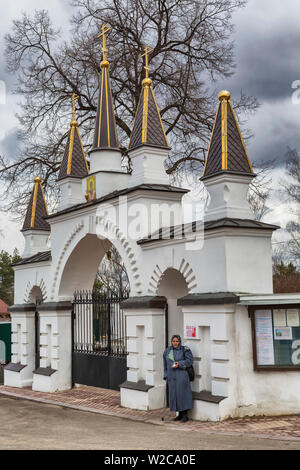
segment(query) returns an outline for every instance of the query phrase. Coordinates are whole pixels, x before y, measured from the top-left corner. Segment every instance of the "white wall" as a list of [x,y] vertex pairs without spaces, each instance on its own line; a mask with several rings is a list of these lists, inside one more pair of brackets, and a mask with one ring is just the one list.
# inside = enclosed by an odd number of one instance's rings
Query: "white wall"
[[49,301],[50,297],[51,273],[51,262],[44,262],[42,263],[35,263],[31,265],[22,265],[14,268],[15,285],[14,296],[14,304],[18,304],[31,303],[32,301],[31,293],[33,288],[36,287],[40,289],[43,297],[43,301]]
[[231,411],[231,416],[262,415],[276,415],[294,413],[300,413],[300,375],[298,371],[254,371],[253,364],[251,321],[246,307],[238,306],[235,315],[235,331],[230,339],[235,343],[235,353],[232,357],[236,373],[236,388],[232,390],[233,400],[236,404],[235,409]]
[[[204,415],[209,419],[222,419],[249,416],[295,414],[300,412],[300,376],[298,371],[254,371],[253,362],[251,321],[246,306],[236,305],[183,306],[185,325],[195,325],[197,333],[196,338],[191,339],[185,338],[185,344],[190,347],[196,359],[194,363],[196,378],[192,385],[193,391],[198,392],[205,390],[211,391],[213,395],[218,395],[226,397],[219,405],[211,405],[210,416],[204,402],[195,402],[194,418],[202,420]],[[208,363],[210,359],[210,371]]]

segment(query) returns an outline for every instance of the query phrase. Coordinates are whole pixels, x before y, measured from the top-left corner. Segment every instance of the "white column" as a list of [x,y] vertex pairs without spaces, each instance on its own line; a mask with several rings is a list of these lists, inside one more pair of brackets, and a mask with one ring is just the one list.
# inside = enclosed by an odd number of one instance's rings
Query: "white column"
[[34,373],[33,385],[32,388],[37,391],[52,392],[60,390],[64,390],[72,388],[72,349],[71,326],[71,318],[72,306],[71,302],[60,302],[56,303],[46,303],[39,306],[40,324],[40,366]]
[[4,375],[4,384],[7,386],[17,387],[19,388],[31,386],[33,379],[33,371],[35,367],[35,312],[36,308],[34,304],[26,304],[22,305],[14,305],[9,308],[11,317],[12,331],[12,354],[11,363],[5,366]]
[[124,313],[126,318],[127,338],[127,348],[128,352],[127,363],[128,370],[127,375],[127,381],[121,385],[121,402],[122,406],[134,409],[149,410],[161,408],[165,405],[165,383],[163,380],[163,352],[165,348],[165,300],[161,298],[151,298],[144,297],[136,299],[145,299],[136,301],[130,299],[124,302]]
[[[195,380],[192,384],[192,390],[201,396],[201,392],[206,392],[211,395],[212,402],[200,399],[195,399],[192,414],[193,419],[200,420],[217,420],[222,419],[222,409],[226,400],[230,402],[233,398],[235,387],[235,367],[232,361],[232,351],[235,347],[234,340],[235,328],[234,317],[236,306],[235,304],[219,304],[211,305],[207,304],[185,305],[180,300],[184,317],[184,344],[190,348],[194,357]],[[213,401],[215,397],[225,397],[220,403]]]

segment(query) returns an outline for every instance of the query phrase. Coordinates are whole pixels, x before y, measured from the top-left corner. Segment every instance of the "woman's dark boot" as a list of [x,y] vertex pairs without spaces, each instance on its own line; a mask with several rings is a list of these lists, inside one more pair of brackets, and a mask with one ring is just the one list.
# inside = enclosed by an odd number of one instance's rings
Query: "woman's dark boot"
[[187,412],[187,410],[185,411],[183,411],[182,414],[181,422],[185,422],[184,423],[188,421],[189,420]]
[[179,411],[179,412],[178,416],[174,418],[174,421],[180,421],[182,418],[182,411]]

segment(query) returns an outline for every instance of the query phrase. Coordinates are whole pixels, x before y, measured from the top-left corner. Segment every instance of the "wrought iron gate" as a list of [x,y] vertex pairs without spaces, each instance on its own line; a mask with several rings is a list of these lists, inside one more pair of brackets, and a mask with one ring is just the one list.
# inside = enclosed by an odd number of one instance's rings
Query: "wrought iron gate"
[[125,381],[127,372],[126,361],[127,352],[126,347],[126,330],[125,317],[119,303],[128,297],[128,294],[121,297],[110,291],[98,293],[80,291],[75,293],[73,304],[73,319],[72,324],[73,352],[72,371],[73,383],[76,383],[112,389],[119,390],[119,384]]

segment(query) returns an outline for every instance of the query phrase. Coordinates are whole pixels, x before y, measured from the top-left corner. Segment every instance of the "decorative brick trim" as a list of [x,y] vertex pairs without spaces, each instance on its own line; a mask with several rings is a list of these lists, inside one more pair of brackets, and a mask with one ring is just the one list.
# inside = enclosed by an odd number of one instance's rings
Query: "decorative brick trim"
[[70,234],[67,239],[60,254],[56,268],[54,274],[54,280],[52,285],[51,296],[51,300],[53,300],[54,299],[55,291],[56,284],[62,261],[69,246],[73,239],[77,234],[77,233],[81,231],[84,226],[84,221],[79,221],[81,222],[77,223],[75,227]]
[[34,287],[39,287],[41,291],[42,297],[42,302],[46,302],[45,301],[47,298],[47,294],[46,285],[42,277],[39,284],[32,284],[29,280],[26,287],[26,288],[24,300],[25,303],[29,303],[30,301],[31,292]]

